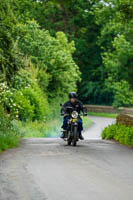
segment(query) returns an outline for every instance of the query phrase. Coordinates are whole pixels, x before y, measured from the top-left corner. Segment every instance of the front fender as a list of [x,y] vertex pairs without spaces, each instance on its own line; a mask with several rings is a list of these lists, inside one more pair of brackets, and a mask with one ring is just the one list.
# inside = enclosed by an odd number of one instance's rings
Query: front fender
[[79,137],[78,128],[78,123],[73,123],[71,127],[71,136],[74,137],[75,131],[76,126],[77,128],[77,137]]

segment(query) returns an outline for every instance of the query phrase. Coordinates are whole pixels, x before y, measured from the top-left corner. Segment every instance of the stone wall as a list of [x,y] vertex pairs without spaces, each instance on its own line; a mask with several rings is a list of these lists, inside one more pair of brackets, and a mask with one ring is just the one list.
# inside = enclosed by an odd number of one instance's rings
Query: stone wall
[[118,111],[119,110],[111,106],[105,106],[91,105],[86,105],[87,111],[89,112],[104,113],[117,113]]
[[133,126],[133,115],[124,114],[120,114],[119,116],[118,114],[117,120],[117,124],[122,124],[128,126]]
[[133,108],[128,108],[123,107],[119,108],[119,113],[124,114],[126,114],[133,115]]
[[123,108],[125,107],[119,108],[115,108],[112,106],[106,106],[92,105],[86,105],[87,111],[89,112],[104,113],[118,113],[125,114],[129,114],[133,115],[133,108]]

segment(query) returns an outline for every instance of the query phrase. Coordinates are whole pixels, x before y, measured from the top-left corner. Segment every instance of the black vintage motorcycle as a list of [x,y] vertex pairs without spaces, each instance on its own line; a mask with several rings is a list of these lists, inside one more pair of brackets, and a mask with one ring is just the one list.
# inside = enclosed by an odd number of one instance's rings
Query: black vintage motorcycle
[[63,115],[66,117],[68,117],[68,122],[67,131],[64,132],[65,136],[64,140],[68,142],[66,143],[69,145],[73,144],[71,145],[76,146],[78,141],[79,141],[79,136],[78,125],[79,127],[78,123],[78,119],[80,116],[84,116],[80,114],[75,110],[74,111],[72,107],[67,107],[66,109],[66,113],[68,113]]

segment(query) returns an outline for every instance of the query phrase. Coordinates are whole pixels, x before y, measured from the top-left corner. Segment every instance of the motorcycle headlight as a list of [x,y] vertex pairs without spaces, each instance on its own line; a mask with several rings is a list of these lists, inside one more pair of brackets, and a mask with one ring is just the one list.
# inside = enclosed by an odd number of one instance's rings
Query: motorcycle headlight
[[72,118],[78,118],[78,112],[77,111],[73,111],[72,114]]

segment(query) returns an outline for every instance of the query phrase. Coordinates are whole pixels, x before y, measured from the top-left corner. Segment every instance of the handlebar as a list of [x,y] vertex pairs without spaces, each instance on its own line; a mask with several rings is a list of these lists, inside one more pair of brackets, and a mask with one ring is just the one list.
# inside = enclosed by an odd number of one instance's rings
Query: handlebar
[[[60,115],[65,117],[67,116],[70,116],[70,114],[62,114]],[[79,114],[79,116],[87,116],[87,113],[83,113],[85,114]]]

